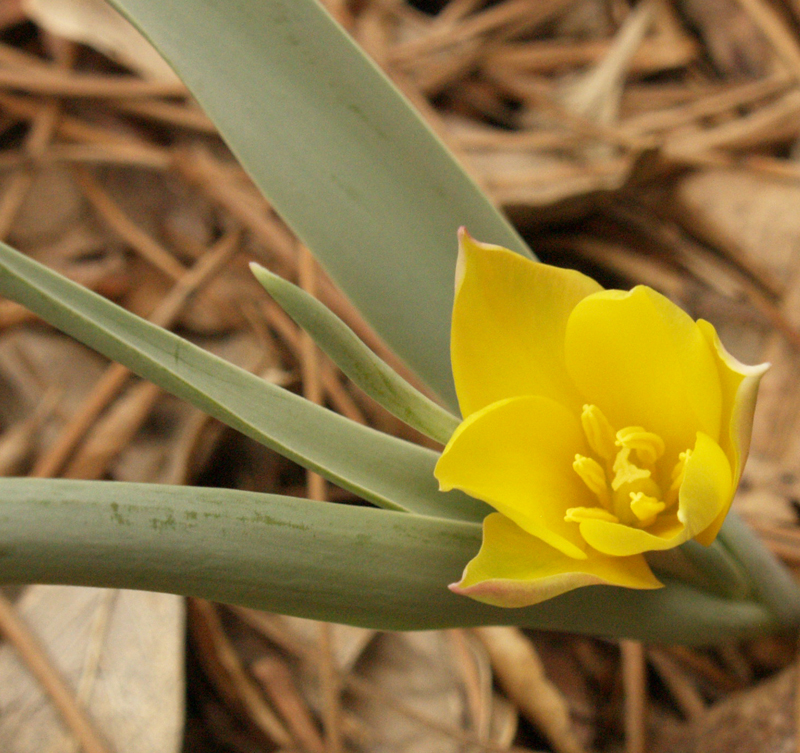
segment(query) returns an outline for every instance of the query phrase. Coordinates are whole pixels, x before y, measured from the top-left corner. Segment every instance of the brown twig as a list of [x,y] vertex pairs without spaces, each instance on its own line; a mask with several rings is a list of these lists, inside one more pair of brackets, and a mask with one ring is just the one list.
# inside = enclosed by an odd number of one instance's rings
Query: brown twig
[[683,665],[689,668],[712,688],[718,692],[730,692],[743,688],[741,682],[724,671],[708,657],[684,646],[675,645],[664,647],[665,651]]
[[87,169],[75,166],[73,172],[76,182],[99,216],[117,235],[146,260],[174,280],[180,280],[187,270],[168,250],[128,217]]
[[213,122],[199,107],[153,99],[154,100],[145,99],[139,100],[121,99],[112,101],[112,106],[121,111],[147,120],[209,134],[217,134],[217,129]]
[[[413,720],[435,733],[480,751],[508,752],[507,746],[500,745],[490,740],[481,740],[475,735],[436,719],[399,699],[376,683],[361,678],[351,673],[341,672],[340,677],[341,685],[352,692],[373,700],[377,698],[381,702],[409,719]],[[317,667],[320,661],[319,648],[298,637],[283,627],[280,616],[263,613],[243,607],[231,607],[232,611],[248,624],[283,649],[312,667]]]
[[[56,441],[38,460],[30,475],[34,477],[54,477],[59,473],[79,443],[111,400],[117,395],[130,377],[130,370],[119,364],[111,364],[96,385],[89,396],[62,429]],[[174,286],[148,320],[159,326],[166,327],[172,323],[191,295],[217,272],[235,250],[239,239],[238,232],[232,232],[223,237],[208,254],[195,264]]]
[[462,45],[478,37],[506,28],[510,29],[512,34],[519,34],[549,20],[563,10],[572,0],[541,0],[534,5],[527,0],[510,0],[486,8],[465,18],[461,23],[449,25],[430,25],[429,33],[411,41],[395,45],[391,51],[390,60],[392,64],[404,65],[417,61],[424,55],[430,55],[457,45]]
[[263,698],[259,688],[249,676],[237,652],[225,633],[217,608],[214,604],[200,599],[189,599],[187,606],[190,617],[189,624],[193,638],[197,645],[199,659],[203,661],[206,670],[216,681],[216,686],[227,702],[236,708],[269,740],[280,746],[290,748],[294,742],[293,737]]
[[250,667],[253,674],[284,721],[294,737],[306,752],[313,753],[325,753],[326,748],[312,717],[296,686],[288,669],[280,659],[269,654],[262,654]]
[[179,96],[186,96],[186,89],[183,84],[176,82],[146,80],[127,75],[119,76],[67,73],[48,65],[35,70],[18,68],[0,68],[0,88],[53,96],[99,98],[143,98]]
[[623,685],[625,693],[625,727],[626,753],[643,753],[647,750],[646,723],[647,696],[645,655],[643,646],[639,641],[624,640],[620,642],[621,652]]
[[[42,158],[54,134],[61,107],[59,101],[49,100],[41,104],[32,120],[30,128],[23,145],[23,151],[26,160],[34,162]],[[0,200],[0,238],[6,237],[34,181],[35,173],[25,165],[13,177]]]
[[784,93],[792,83],[792,79],[783,73],[736,85],[728,85],[721,91],[714,93],[705,92],[691,101],[665,108],[651,108],[641,113],[628,117],[619,124],[620,130],[634,135],[641,135],[652,132],[666,132],[700,119],[718,115],[739,108],[755,106],[759,101]]
[[481,641],[489,654],[498,681],[508,696],[533,723],[541,730],[557,753],[583,753],[583,747],[573,733],[568,704],[556,686],[548,679],[534,646],[517,628],[503,627],[484,627],[475,629],[475,633]]
[[770,42],[775,53],[793,76],[800,82],[800,46],[797,41],[796,34],[788,29],[781,18],[775,10],[762,0],[737,0],[753,21]]
[[483,673],[470,644],[474,639],[465,629],[452,629],[445,632],[452,646],[454,655],[465,690],[467,705],[475,734],[482,740],[490,739],[492,710],[492,674],[488,665]]
[[706,705],[695,685],[675,660],[664,652],[656,648],[649,648],[647,654],[650,661],[658,674],[664,682],[684,715],[688,720],[693,721],[700,718],[706,712]]

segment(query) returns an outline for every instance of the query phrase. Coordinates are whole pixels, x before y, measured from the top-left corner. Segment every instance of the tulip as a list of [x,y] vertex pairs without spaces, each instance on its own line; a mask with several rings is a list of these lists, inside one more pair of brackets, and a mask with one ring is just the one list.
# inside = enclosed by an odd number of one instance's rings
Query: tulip
[[643,285],[629,291],[607,290],[580,272],[533,262],[506,249],[476,242],[461,228],[451,338],[451,359],[462,419],[437,464],[435,474],[443,491],[457,488],[495,508],[484,520],[482,548],[450,590],[490,604],[508,607],[528,606],[581,586],[603,584],[642,589],[662,587],[644,557],[647,552],[675,548],[691,538],[707,546],[713,542],[730,507],[748,453],[758,384],[768,365],[744,366],[724,349],[711,323],[693,320],[664,296]]

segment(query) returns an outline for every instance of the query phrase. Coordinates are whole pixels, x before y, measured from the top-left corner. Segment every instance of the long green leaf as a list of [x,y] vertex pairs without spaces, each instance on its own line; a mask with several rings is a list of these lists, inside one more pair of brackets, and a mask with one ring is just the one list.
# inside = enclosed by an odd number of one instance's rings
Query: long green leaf
[[251,269],[256,278],[282,308],[339,367],[350,380],[394,415],[423,434],[445,445],[461,421],[418,391],[371,351],[348,326],[323,304],[303,290],[255,263],[251,263]]
[[800,589],[792,576],[761,543],[752,532],[735,513],[731,512],[726,519],[720,532],[718,540],[722,547],[730,551],[741,567],[759,601],[767,606],[774,618],[786,627],[796,629],[800,621]]
[[432,473],[438,454],[357,424],[264,381],[173,334],[151,324],[0,243],[0,293],[23,304],[50,323],[84,343],[245,434],[380,506],[417,513],[478,521],[487,514],[487,506],[461,493],[439,493]]
[[765,609],[751,602],[720,599],[675,583],[658,591],[638,591],[595,586],[583,588],[528,609],[493,608],[450,593],[446,585],[455,580],[479,546],[480,528],[477,524],[229,490],[99,482],[6,479],[0,486],[0,583],[66,583],[175,592],[313,618],[385,629],[428,629],[487,624],[510,624],[655,641],[712,642],[774,628]]
[[431,388],[454,408],[456,404],[449,362],[449,324],[453,293],[457,227],[465,224],[476,238],[531,254],[522,240],[463,171],[448,151],[380,71],[364,55],[315,0],[112,0],[153,42],[180,75],[269,200],[385,340]]

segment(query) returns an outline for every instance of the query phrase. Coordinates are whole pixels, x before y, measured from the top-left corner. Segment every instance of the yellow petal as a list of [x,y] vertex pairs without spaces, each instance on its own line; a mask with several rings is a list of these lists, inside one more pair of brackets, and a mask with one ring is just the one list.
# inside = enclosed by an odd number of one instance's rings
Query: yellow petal
[[[769,367],[769,363],[752,366],[742,364],[726,351],[712,325],[704,320],[699,320],[696,324],[713,350],[722,389],[722,423],[719,443],[731,463],[733,492],[738,485],[749,450],[756,399],[760,380]],[[716,536],[728,511],[727,505],[712,523],[701,533],[696,536],[697,541],[709,546]]]
[[472,415],[459,426],[448,443],[435,468],[435,474],[443,491],[457,488],[488,503],[527,531],[571,557],[584,558],[584,545],[576,525],[563,520],[568,508],[595,505],[596,499],[572,468],[575,452],[588,452],[580,423],[576,415],[549,398],[534,396],[510,398],[493,404]]
[[697,431],[702,430],[714,439],[719,436],[722,398],[719,375],[712,349],[693,320],[665,297],[646,287],[640,285],[629,292],[605,291],[589,296],[576,305],[569,319],[566,332],[565,353],[567,368],[575,384],[589,402],[597,405],[617,429],[629,426],[640,426],[660,436],[674,455],[693,445]]
[[618,522],[618,518],[607,510],[599,507],[576,507],[567,509],[565,516],[565,520],[569,522],[575,522],[579,523],[584,520],[593,519],[607,520],[613,522]]
[[602,289],[597,283],[580,273],[533,262],[503,248],[477,243],[463,229],[459,234],[459,260],[452,325],[451,355],[458,400],[464,417],[494,402],[511,397],[533,394],[548,396],[567,406],[580,405],[580,401],[567,375],[563,360],[564,331],[569,314],[578,301]]
[[585,520],[580,523],[580,533],[590,546],[607,555],[623,557],[637,555],[646,552],[673,548],[685,542],[689,537],[683,524],[674,514],[660,517],[657,521],[647,528],[637,528],[618,523],[609,522],[604,520]]
[[702,432],[698,432],[696,444],[686,463],[683,482],[680,488],[677,516],[685,526],[688,537],[693,538],[706,529],[722,514],[728,510],[733,497],[734,490],[732,486],[731,466],[724,452],[716,442]]
[[601,584],[640,589],[652,589],[661,587],[642,555],[630,557],[609,557],[589,549],[587,559],[576,560],[567,556],[528,534],[503,515],[495,513],[484,519],[483,544],[478,554],[467,566],[460,582],[449,587],[455,592],[495,606],[508,607],[521,607],[535,604],[581,586]]

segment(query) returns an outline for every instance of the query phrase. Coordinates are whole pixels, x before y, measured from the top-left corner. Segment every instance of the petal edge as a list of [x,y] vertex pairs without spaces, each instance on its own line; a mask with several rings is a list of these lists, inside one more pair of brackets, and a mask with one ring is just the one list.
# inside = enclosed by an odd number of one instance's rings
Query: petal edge
[[529,534],[541,539],[570,557],[585,559],[585,546],[576,525],[563,520],[568,508],[595,505],[593,497],[572,467],[575,454],[588,452],[579,420],[568,409],[551,399],[539,396],[525,396],[498,401],[469,416],[455,431],[438,461],[434,473],[443,491],[457,488],[487,503],[512,520]]
[[537,394],[547,396],[570,407],[580,408],[580,399],[566,371],[563,354],[565,325],[574,306],[587,296],[603,289],[599,284],[581,273],[532,261],[501,247],[476,242],[464,231],[459,234],[459,256],[456,275],[456,292],[452,317],[451,356],[457,395],[464,418],[494,402],[511,397]]
[[642,555],[630,557],[608,557],[592,550],[586,560],[572,559],[526,533],[506,517],[498,513],[493,513],[485,519],[483,541],[479,554],[466,566],[461,582],[449,586],[452,591],[492,605],[504,607],[520,607],[532,605],[585,585],[611,585],[639,589],[653,589],[662,587]]
[[[726,350],[712,324],[704,320],[698,320],[697,326],[711,347],[715,357],[722,389],[723,409],[719,443],[730,461],[732,476],[732,497],[738,486],[749,451],[757,394],[761,378],[770,367],[769,363],[750,366],[741,363]],[[710,545],[717,536],[729,509],[729,504],[705,530],[696,535],[695,539],[701,544]]]

